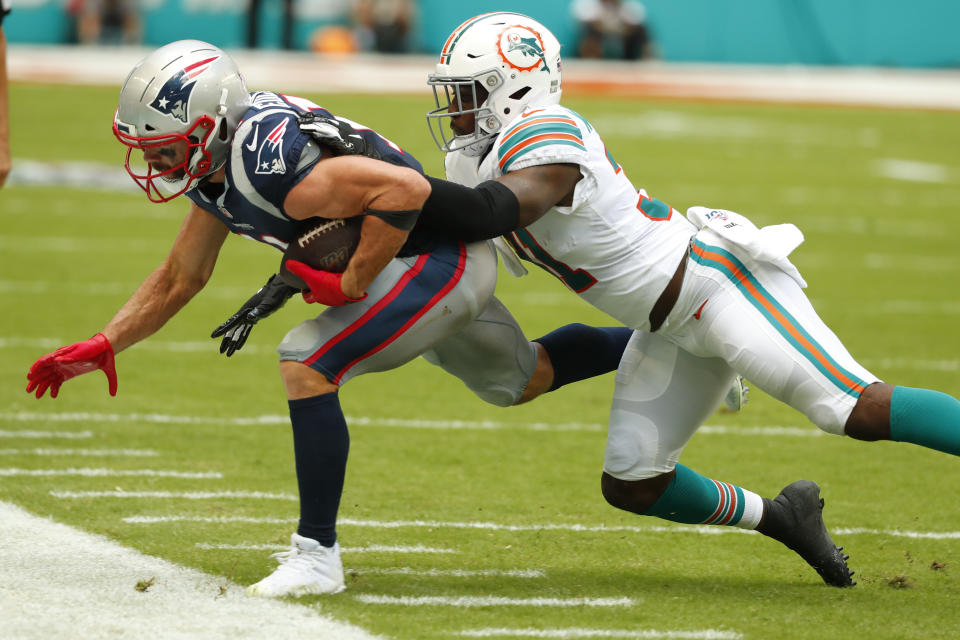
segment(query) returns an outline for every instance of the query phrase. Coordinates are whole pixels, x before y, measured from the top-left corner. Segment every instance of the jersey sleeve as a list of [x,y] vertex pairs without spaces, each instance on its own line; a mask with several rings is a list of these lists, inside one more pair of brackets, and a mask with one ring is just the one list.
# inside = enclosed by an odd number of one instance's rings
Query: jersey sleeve
[[243,138],[234,140],[234,145],[241,145],[240,154],[246,179],[259,196],[281,211],[287,194],[312,169],[314,162],[305,166],[300,160],[305,147],[310,140],[310,136],[299,129],[296,113],[292,111],[275,111],[252,123],[245,131]]
[[548,108],[529,110],[509,125],[503,133],[499,135],[495,150],[497,167],[501,175],[527,167],[539,165],[567,163],[582,165],[588,163],[588,153],[585,141],[584,125],[565,108],[557,106]]

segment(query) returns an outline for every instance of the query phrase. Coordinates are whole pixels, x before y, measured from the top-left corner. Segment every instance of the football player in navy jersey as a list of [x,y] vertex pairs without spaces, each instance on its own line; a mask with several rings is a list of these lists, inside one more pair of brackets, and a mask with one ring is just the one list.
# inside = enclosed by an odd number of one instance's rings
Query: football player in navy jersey
[[[506,308],[493,295],[496,282],[496,254],[489,242],[463,243],[416,226],[418,214],[431,189],[416,160],[378,133],[337,117],[306,100],[270,92],[249,93],[235,63],[222,50],[200,41],[180,41],[160,48],[136,65],[124,82],[114,120],[114,134],[127,148],[125,168],[151,201],[160,203],[185,194],[192,203],[170,252],[101,331],[86,341],[66,346],[40,358],[29,370],[27,392],[56,397],[65,380],[100,368],[106,373],[111,396],[118,392],[114,355],[153,334],[203,288],[211,275],[222,243],[231,230],[282,250],[294,236],[299,221],[311,217],[342,218],[363,215],[361,241],[343,274],[315,271],[300,263],[289,267],[309,284],[302,297],[328,307],[290,331],[278,347],[291,417],[300,500],[300,521],[289,551],[279,555],[280,567],[248,590],[262,596],[335,593],[345,588],[335,527],[349,444],[348,430],[339,403],[337,390],[356,374],[392,369],[420,355],[461,379],[481,399],[500,406],[516,404],[564,384],[616,369],[630,330],[569,325],[530,343]],[[227,355],[241,347],[252,326],[298,291],[274,277],[215,333]]]

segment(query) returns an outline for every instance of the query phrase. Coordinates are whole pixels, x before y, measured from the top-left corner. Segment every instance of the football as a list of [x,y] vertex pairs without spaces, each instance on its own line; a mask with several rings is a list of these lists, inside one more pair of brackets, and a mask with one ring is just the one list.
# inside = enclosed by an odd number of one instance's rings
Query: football
[[316,269],[340,273],[345,270],[350,258],[359,244],[363,219],[363,215],[340,219],[310,218],[301,222],[295,235],[284,253],[279,271],[281,279],[288,284],[302,289],[307,287],[303,280],[286,269],[286,261],[292,259],[302,262]]

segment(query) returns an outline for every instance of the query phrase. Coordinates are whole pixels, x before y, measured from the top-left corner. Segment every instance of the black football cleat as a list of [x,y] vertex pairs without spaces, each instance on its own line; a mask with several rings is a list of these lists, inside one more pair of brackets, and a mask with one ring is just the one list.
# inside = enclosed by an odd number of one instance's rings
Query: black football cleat
[[848,587],[857,584],[852,579],[854,572],[850,570],[846,562],[849,556],[842,553],[842,547],[837,547],[832,540],[823,521],[822,512],[824,502],[820,495],[820,487],[812,481],[800,480],[786,486],[774,500],[764,499],[765,514],[761,533],[777,540],[800,555],[821,577],[829,585],[837,587]]

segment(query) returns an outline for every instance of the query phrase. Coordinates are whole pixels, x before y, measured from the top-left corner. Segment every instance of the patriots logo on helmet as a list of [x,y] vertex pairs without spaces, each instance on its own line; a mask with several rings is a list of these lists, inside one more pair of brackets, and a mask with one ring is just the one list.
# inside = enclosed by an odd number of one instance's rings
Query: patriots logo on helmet
[[215,56],[194,63],[175,73],[165,82],[154,99],[149,106],[160,113],[174,117],[184,123],[188,123],[188,106],[190,96],[196,84],[196,78],[210,67],[221,56]]
[[544,53],[544,45],[540,34],[529,27],[521,25],[513,25],[501,32],[498,44],[498,51],[501,57],[509,66],[520,71],[531,71],[539,67],[541,71],[550,72],[549,66]]
[[286,169],[283,157],[283,138],[290,118],[287,118],[276,126],[267,136],[262,143],[259,150],[257,158],[256,174],[261,174],[285,173]]

